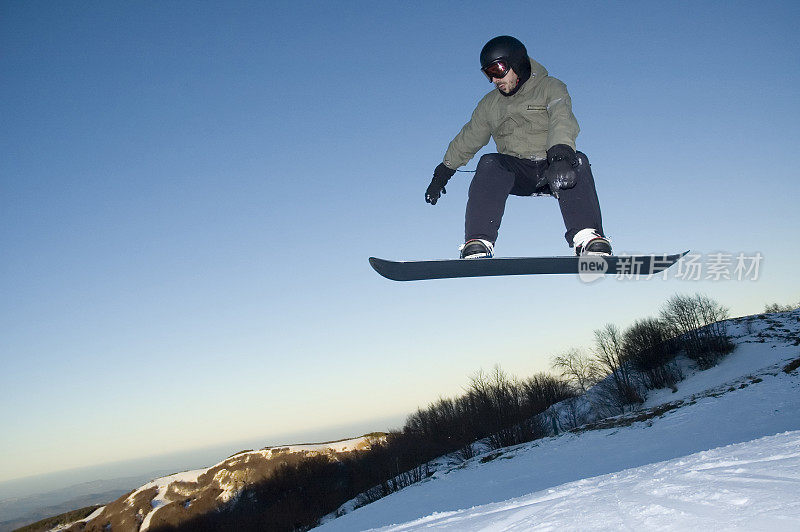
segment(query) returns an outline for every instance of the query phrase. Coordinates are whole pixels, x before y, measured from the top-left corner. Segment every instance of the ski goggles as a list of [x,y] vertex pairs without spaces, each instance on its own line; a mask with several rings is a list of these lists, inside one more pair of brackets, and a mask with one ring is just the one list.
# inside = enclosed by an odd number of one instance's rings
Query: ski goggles
[[500,79],[506,76],[511,69],[510,65],[505,59],[499,59],[494,61],[485,67],[481,69],[486,76],[491,83],[494,77]]

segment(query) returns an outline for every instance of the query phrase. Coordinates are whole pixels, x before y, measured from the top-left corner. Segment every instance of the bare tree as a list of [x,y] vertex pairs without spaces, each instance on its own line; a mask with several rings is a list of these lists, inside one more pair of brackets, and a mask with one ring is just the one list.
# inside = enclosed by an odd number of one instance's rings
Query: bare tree
[[593,360],[581,350],[577,348],[572,348],[560,355],[554,357],[550,366],[559,371],[562,376],[574,384],[584,393],[592,386],[598,382],[602,377],[600,370]]
[[471,383],[468,394],[472,396],[477,412],[477,418],[481,420],[483,425],[482,431],[488,436],[490,445],[495,448],[503,447],[529,441],[543,435],[544,431],[538,419],[534,418],[533,412],[526,402],[523,386],[516,378],[509,377],[499,366],[495,366],[491,374],[487,375],[481,371],[471,378]]
[[639,393],[633,369],[628,363],[624,347],[623,337],[616,325],[608,324],[601,329],[594,331],[595,337],[595,361],[605,374],[611,376],[611,386],[609,390],[610,397],[622,412],[629,405],[642,403],[643,399]]

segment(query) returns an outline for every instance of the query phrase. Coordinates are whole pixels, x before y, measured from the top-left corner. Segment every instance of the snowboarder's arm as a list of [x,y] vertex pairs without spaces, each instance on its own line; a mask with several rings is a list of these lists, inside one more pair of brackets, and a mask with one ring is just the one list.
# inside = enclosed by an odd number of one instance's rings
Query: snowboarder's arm
[[576,119],[572,111],[571,99],[567,91],[566,85],[562,82],[554,78],[550,78],[547,93],[547,110],[549,118],[549,126],[547,144],[548,149],[553,146],[563,144],[576,150],[576,139],[579,133],[580,129]]
[[469,162],[475,154],[479,150],[489,142],[491,135],[491,127],[488,117],[487,106],[488,108],[487,95],[479,103],[472,115],[470,121],[465,124],[459,133],[448,146],[443,162],[448,168],[455,170]]

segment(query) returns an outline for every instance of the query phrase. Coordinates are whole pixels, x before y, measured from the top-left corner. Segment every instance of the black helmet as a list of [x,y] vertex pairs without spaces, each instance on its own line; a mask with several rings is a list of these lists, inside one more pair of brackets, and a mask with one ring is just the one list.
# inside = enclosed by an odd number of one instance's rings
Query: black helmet
[[527,51],[522,42],[515,38],[510,36],[498,36],[487,42],[481,51],[480,56],[481,69],[485,68],[493,62],[504,58],[521,80],[520,84],[529,78],[531,73],[531,69]]

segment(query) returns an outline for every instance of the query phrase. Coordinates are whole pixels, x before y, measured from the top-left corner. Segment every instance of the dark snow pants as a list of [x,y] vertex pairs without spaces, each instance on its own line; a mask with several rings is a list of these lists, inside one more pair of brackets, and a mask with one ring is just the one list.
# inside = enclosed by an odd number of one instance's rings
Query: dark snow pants
[[[493,243],[496,241],[506,202],[509,195],[526,196],[551,194],[549,186],[537,188],[536,184],[548,165],[546,160],[535,161],[517,158],[509,155],[494,153],[484,155],[480,158],[475,174],[470,185],[465,218],[465,241],[471,239],[484,239]],[[578,175],[575,187],[560,190],[558,201],[566,229],[565,237],[569,245],[573,245],[572,239],[577,232],[586,228],[593,228],[603,234],[601,214],[593,177],[588,159],[582,152],[577,152],[580,163],[577,170]]]

